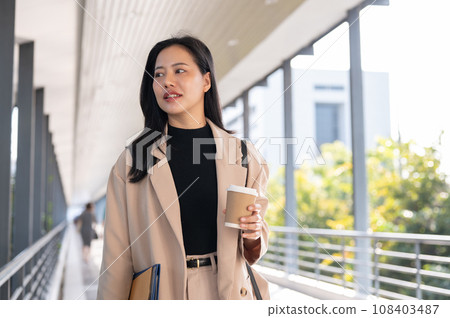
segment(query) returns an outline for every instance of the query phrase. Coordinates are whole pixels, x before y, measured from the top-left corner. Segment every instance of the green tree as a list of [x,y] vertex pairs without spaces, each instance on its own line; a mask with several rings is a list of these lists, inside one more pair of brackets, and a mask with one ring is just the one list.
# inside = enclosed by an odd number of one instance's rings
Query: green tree
[[[402,232],[432,234],[450,234],[450,210],[449,187],[446,174],[441,171],[439,155],[435,147],[420,147],[413,142],[399,144],[391,139],[379,139],[377,147],[368,152],[367,161],[370,220],[370,226],[373,231]],[[297,216],[302,226],[316,228],[353,229],[352,200],[352,171],[351,152],[340,142],[322,145],[321,151],[326,163],[325,165],[304,165],[294,171],[297,205]],[[267,219],[270,225],[283,225],[285,200],[284,185],[284,168],[280,168],[269,181],[268,189],[269,195],[269,204]]]
[[[372,230],[378,232],[395,232],[450,235],[450,212],[449,185],[446,181],[447,176],[441,171],[439,153],[436,147],[421,147],[413,142],[399,143],[389,139],[379,139],[376,147],[367,153],[367,160],[370,224]],[[325,165],[303,165],[295,171],[295,179],[297,206],[297,217],[302,227],[338,229],[353,229],[352,196],[352,170],[351,153],[340,141],[335,143],[322,145],[321,151],[326,163]],[[266,217],[270,225],[284,225],[284,169],[280,169],[276,175],[270,179],[268,188],[270,205]],[[422,245],[421,253],[433,255],[450,255],[450,249],[445,246]],[[414,252],[414,245],[383,241],[380,246],[385,249],[407,252]],[[411,266],[410,261],[384,258],[379,261],[400,265]],[[381,287],[405,294],[412,294],[412,291],[405,288],[392,288],[388,286]],[[436,286],[436,279],[424,278],[423,283]],[[413,274],[398,275],[398,279],[413,280]],[[423,262],[423,269],[435,268],[436,264]],[[381,275],[388,273],[381,271]],[[445,268],[441,271],[450,271]]]

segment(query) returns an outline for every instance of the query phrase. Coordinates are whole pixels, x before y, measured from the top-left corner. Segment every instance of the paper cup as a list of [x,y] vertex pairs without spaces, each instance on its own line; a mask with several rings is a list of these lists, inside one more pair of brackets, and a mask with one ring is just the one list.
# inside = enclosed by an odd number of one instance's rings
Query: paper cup
[[225,226],[234,228],[241,229],[239,225],[241,222],[238,220],[242,217],[251,215],[253,211],[248,211],[247,207],[255,202],[258,195],[258,190],[251,188],[238,186],[234,185],[230,185],[230,186],[227,190],[226,215],[225,216]]

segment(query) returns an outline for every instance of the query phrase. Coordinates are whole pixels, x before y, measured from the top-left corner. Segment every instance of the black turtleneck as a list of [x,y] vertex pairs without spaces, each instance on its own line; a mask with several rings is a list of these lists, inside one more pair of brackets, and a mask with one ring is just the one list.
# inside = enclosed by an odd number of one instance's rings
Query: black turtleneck
[[[207,144],[203,140],[200,147],[194,147],[196,140],[208,138],[208,140],[213,141],[213,134],[207,123],[204,127],[196,129],[186,129],[178,128],[168,125],[168,129],[170,152],[169,164],[179,198],[183,237],[186,255],[199,255],[209,253],[216,251],[217,241],[217,184],[216,169],[214,157],[216,152],[216,148],[215,143]],[[195,156],[194,152],[196,148],[199,153]]]

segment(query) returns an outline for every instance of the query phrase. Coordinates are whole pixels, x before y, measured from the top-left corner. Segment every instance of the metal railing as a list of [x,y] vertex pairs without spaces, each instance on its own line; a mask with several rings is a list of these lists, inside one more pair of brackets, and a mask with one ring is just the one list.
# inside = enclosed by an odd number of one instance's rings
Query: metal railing
[[13,300],[18,299],[44,299],[47,287],[58,259],[58,254],[66,225],[66,222],[62,222],[52,230],[32,245],[23,251],[0,269],[0,281],[1,299],[9,299]]
[[257,263],[263,266],[276,269],[351,289],[357,288],[359,274],[355,269],[355,265],[362,263],[354,256],[360,251],[355,243],[356,239],[367,239],[371,242],[369,250],[370,258],[370,278],[371,284],[368,288],[367,292],[374,296],[392,299],[450,299],[450,236],[438,235],[391,233],[378,232],[374,233],[368,233],[357,231],[345,231],[322,229],[303,229],[283,227],[270,227],[269,252]]

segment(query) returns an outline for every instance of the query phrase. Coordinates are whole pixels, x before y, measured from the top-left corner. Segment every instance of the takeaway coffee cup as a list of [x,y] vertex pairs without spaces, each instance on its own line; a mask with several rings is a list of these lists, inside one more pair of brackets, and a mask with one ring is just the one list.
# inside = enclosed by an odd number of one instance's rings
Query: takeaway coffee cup
[[258,195],[257,190],[252,188],[238,186],[234,185],[230,185],[230,186],[227,190],[226,215],[225,216],[225,226],[241,229],[239,225],[241,222],[239,221],[240,217],[246,216],[250,216],[253,212],[247,210],[247,207],[255,202]]

